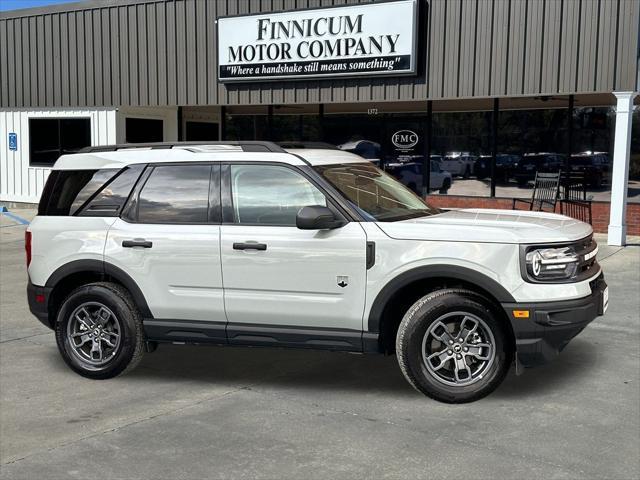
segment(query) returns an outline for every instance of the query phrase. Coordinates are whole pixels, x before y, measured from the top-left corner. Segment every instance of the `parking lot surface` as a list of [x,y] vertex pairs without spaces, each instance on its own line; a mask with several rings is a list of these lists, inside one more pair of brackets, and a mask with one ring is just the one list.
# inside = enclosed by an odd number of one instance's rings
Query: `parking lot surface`
[[[610,309],[577,337],[553,363],[516,376],[512,370],[503,385],[489,397],[475,403],[455,406],[437,403],[414,391],[403,379],[394,357],[293,350],[162,345],[154,354],[147,354],[138,368],[129,375],[106,381],[87,380],[69,371],[58,354],[53,334],[29,314],[25,296],[26,278],[23,244],[24,224],[0,214],[0,479],[126,478],[187,479],[200,477],[223,478],[584,478],[640,479],[640,239],[631,239],[634,244],[622,249],[605,246],[605,236],[599,236],[600,258],[610,289]],[[14,210],[17,215],[29,219],[33,212]]]

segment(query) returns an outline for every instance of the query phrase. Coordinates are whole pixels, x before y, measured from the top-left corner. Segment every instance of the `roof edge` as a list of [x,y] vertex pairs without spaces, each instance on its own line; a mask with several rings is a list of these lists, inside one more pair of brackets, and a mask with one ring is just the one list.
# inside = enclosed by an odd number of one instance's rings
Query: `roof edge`
[[165,0],[81,0],[73,2],[44,6],[11,10],[0,12],[0,20],[4,20],[29,17],[52,14],[89,10],[96,10],[105,8],[141,4],[146,4],[165,3]]

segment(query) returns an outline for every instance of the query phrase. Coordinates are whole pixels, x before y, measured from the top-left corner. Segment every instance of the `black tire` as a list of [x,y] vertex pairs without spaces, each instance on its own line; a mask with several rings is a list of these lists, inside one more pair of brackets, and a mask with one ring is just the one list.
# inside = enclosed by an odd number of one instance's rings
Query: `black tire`
[[466,179],[470,178],[471,172],[470,166],[467,165],[463,174],[463,178]]
[[[144,351],[144,339],[142,319],[128,291],[119,285],[105,282],[87,284],[74,290],[64,301],[58,313],[55,328],[55,334],[58,348],[64,360],[71,369],[85,377],[95,379],[107,379],[123,374],[135,368],[142,358]],[[73,347],[70,330],[77,325],[76,316],[76,312],[87,312],[86,308],[100,308],[107,307],[104,311],[112,314],[108,321],[111,325],[104,328],[104,332],[109,340],[114,342],[114,348],[110,349],[104,342],[99,340],[101,357],[104,349],[104,363],[92,364],[90,360],[83,355],[93,355],[93,351],[86,354],[88,347],[84,347],[85,354]],[[91,339],[93,329],[76,331],[74,335],[80,338],[80,343],[97,342]],[[99,323],[97,316],[89,321]],[[118,336],[117,342],[109,334]],[[88,315],[81,313],[85,320]],[[112,332],[106,332],[109,327]]]
[[451,182],[447,179],[446,179],[442,181],[444,182],[439,190],[440,195],[441,194],[447,194],[451,186]]
[[[490,303],[483,297],[471,291],[460,289],[445,289],[429,293],[416,302],[405,314],[399,327],[396,339],[396,352],[401,370],[405,377],[414,388],[429,397],[445,403],[466,403],[482,398],[496,389],[506,376],[513,358],[512,349],[504,327],[497,317]],[[485,364],[486,371],[478,370],[478,375],[475,379],[468,377],[473,383],[465,385],[451,385],[444,383],[437,373],[430,373],[423,355],[423,341],[427,332],[445,315],[455,315],[459,312],[465,312],[482,320],[493,336],[494,348],[493,360]],[[451,361],[456,363],[452,357],[441,364]],[[462,361],[468,366],[466,356]]]

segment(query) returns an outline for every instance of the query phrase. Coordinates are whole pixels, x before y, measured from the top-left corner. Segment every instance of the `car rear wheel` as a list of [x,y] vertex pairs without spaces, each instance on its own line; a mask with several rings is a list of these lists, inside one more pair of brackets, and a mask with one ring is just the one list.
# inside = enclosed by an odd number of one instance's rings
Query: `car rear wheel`
[[449,179],[445,179],[439,191],[440,194],[447,194],[447,193],[451,186],[451,182]]
[[118,285],[104,282],[88,284],[77,289],[68,296],[59,310],[55,329],[57,345],[63,358],[73,371],[88,378],[103,379],[114,377],[132,369],[138,364],[144,354],[144,345],[143,330],[141,318],[128,292]]
[[446,289],[433,292],[423,297],[408,310],[400,325],[396,339],[396,351],[401,369],[405,377],[414,388],[427,396],[446,403],[463,403],[473,401],[488,395],[502,382],[512,361],[512,355],[504,329],[489,304],[482,296],[470,291],[459,289]]

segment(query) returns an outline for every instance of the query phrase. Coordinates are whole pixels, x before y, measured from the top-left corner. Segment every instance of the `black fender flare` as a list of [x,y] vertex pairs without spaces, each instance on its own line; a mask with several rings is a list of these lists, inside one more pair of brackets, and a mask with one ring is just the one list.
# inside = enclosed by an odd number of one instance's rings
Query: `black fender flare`
[[92,273],[97,273],[103,276],[108,276],[113,278],[122,284],[130,293],[143,318],[153,318],[145,298],[142,292],[134,280],[123,270],[107,262],[93,259],[84,259],[70,262],[58,268],[50,275],[45,284],[45,290],[50,292],[65,278],[72,274],[85,272]]
[[383,312],[388,302],[399,290],[416,281],[438,278],[443,278],[462,281],[474,285],[487,292],[499,303],[516,303],[515,299],[502,285],[485,275],[469,268],[453,265],[434,265],[419,267],[406,271],[389,281],[378,294],[373,303],[368,316],[368,332],[379,333]]

